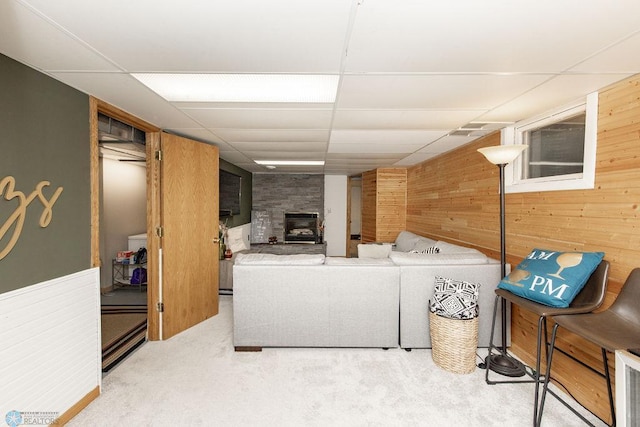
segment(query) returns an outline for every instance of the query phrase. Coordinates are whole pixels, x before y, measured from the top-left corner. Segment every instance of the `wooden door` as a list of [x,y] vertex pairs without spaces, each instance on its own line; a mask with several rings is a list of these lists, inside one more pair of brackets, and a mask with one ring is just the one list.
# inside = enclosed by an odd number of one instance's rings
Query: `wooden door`
[[[156,230],[161,226],[161,233],[154,232],[148,246],[155,256],[150,254],[149,339],[167,339],[218,313],[218,258],[218,180],[219,160],[217,147],[161,132],[150,138],[148,152],[152,160],[148,165],[151,185],[150,204],[152,212],[149,217],[148,229]],[[162,152],[159,160],[155,154],[155,147]]]

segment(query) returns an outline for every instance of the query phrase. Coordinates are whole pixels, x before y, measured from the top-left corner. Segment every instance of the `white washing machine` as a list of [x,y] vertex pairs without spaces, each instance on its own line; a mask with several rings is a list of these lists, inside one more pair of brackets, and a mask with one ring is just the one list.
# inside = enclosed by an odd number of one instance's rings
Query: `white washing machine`
[[147,248],[147,234],[145,233],[140,234],[128,236],[128,250],[136,252],[142,247]]

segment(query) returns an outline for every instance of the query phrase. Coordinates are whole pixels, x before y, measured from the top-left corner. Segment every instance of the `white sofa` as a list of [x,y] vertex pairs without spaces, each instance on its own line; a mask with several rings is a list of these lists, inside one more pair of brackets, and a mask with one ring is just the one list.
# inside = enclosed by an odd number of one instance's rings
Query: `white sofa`
[[[428,301],[432,296],[436,276],[481,283],[479,305],[479,347],[488,347],[496,287],[500,280],[500,264],[474,249],[428,239],[403,232],[388,258],[341,258],[318,255],[291,255],[239,254],[234,267],[234,346],[239,350],[267,347],[375,347],[430,348]],[[428,243],[437,247],[441,251],[432,254],[410,253],[413,249],[425,247]],[[408,240],[414,240],[413,245],[409,247]],[[495,334],[500,334],[499,322]]]
[[384,348],[397,347],[399,342],[399,320],[398,313],[400,289],[399,270],[390,260],[367,261],[343,258],[325,262],[325,255],[297,255],[239,254],[233,267],[234,283],[233,305],[234,317],[234,347],[238,350],[258,350],[264,347],[377,347]]
[[[425,302],[433,298],[435,278],[437,276],[481,284],[479,295],[479,318],[478,347],[489,347],[496,286],[501,281],[500,261],[489,258],[478,250],[441,241],[437,241],[404,231],[398,235],[390,258],[400,269],[400,347],[407,349],[420,348],[431,348],[428,311],[425,307]],[[496,338],[501,336],[501,324],[496,322]],[[419,253],[433,247],[438,248],[438,253]],[[508,325],[507,334],[508,344],[510,344],[510,328]],[[506,323],[510,326],[510,312]],[[507,265],[507,274],[511,266]]]

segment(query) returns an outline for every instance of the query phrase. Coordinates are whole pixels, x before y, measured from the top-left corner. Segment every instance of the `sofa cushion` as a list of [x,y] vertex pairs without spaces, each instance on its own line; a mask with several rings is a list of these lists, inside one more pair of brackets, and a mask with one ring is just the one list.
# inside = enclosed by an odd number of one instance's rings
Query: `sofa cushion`
[[463,253],[445,254],[441,253],[435,254],[422,254],[398,252],[392,252],[389,257],[397,265],[446,265],[450,264],[454,265],[459,264],[484,264],[488,263],[488,259],[483,253]]
[[367,244],[357,244],[358,252],[358,258],[388,258],[392,250],[392,245],[389,243],[371,243]]
[[420,236],[414,233],[406,231],[402,231],[397,235],[395,242],[395,250],[402,252],[408,252],[413,249],[418,242],[422,242],[432,247],[437,241],[424,237]]
[[234,253],[244,250],[248,250],[249,248],[246,242],[243,238],[243,227],[235,227],[227,230],[227,234],[226,241],[229,249]]
[[585,285],[590,276],[605,256],[603,252],[562,252],[536,248],[506,277],[499,283],[498,288],[507,290],[517,295],[545,305],[556,307],[568,307],[575,297]]
[[324,264],[325,259],[325,255],[321,254],[303,254],[283,255],[260,253],[239,253],[235,260],[235,265],[319,265]]
[[434,293],[433,298],[430,302],[430,311],[441,316],[456,319],[472,319],[478,316],[479,311],[477,302],[479,295],[480,284],[436,276],[435,279]]
[[395,265],[389,258],[355,258],[333,257],[325,257],[325,265]]

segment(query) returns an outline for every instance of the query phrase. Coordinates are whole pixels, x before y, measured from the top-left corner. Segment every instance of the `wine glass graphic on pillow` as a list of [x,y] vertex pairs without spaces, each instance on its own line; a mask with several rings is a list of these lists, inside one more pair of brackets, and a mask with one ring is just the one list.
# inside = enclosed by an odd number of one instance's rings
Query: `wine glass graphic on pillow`
[[556,262],[560,267],[557,272],[549,275],[557,278],[564,279],[560,274],[564,269],[576,266],[580,264],[582,260],[582,253],[578,253],[572,252],[574,253],[564,253],[559,256],[556,260]]
[[524,285],[518,282],[527,278],[530,276],[530,272],[525,270],[517,269],[515,269],[508,275],[507,279],[511,284],[519,287],[523,287]]

